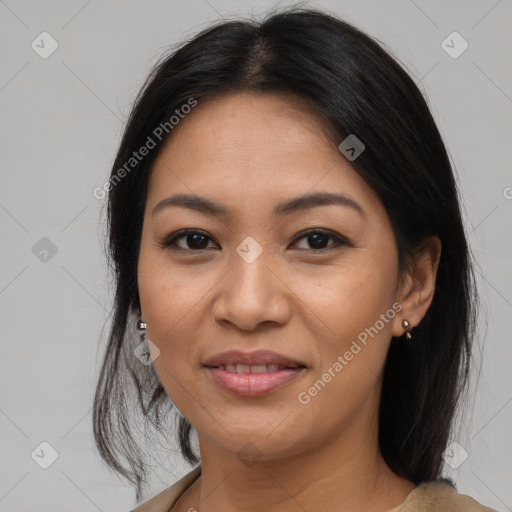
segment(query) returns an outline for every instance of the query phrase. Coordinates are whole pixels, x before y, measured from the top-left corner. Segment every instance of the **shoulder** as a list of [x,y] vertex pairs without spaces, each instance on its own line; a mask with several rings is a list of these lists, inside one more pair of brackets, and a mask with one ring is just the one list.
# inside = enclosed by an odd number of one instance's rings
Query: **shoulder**
[[151,498],[140,504],[129,512],[168,512],[185,490],[192,485],[194,481],[198,478],[201,472],[201,466],[198,465],[184,476],[169,487],[160,492]]
[[411,512],[429,510],[435,510],[438,512],[499,512],[494,509],[485,506],[466,494],[460,494],[453,485],[446,480],[437,480],[435,481],[425,482],[417,486],[407,497],[405,501],[390,512]]

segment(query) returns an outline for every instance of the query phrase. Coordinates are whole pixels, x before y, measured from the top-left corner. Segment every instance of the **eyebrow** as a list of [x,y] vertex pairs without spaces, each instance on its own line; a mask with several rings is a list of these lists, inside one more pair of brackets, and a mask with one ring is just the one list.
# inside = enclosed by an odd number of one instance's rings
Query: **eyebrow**
[[[362,207],[354,200],[348,196],[338,193],[320,192],[318,193],[309,193],[280,203],[275,206],[274,211],[275,216],[283,216],[311,209],[316,207],[330,205],[339,205],[351,208],[357,212],[362,216],[366,215]],[[171,207],[181,207],[191,209],[204,214],[225,217],[230,216],[230,211],[222,204],[210,199],[195,195],[181,194],[177,194],[166,198],[159,202],[153,210],[152,216],[165,209]]]

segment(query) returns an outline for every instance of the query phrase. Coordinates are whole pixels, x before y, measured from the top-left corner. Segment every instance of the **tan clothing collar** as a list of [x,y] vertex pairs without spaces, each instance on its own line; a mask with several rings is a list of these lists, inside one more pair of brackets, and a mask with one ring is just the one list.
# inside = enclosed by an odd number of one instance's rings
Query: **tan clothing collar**
[[[444,482],[434,481],[420,484],[410,492],[404,502],[388,512],[424,512],[428,511],[443,512],[499,512],[494,509],[484,506],[469,496],[463,494],[459,494],[455,488]],[[187,488],[191,486],[201,473],[201,466],[198,465],[172,485],[136,507],[129,512],[169,512]]]

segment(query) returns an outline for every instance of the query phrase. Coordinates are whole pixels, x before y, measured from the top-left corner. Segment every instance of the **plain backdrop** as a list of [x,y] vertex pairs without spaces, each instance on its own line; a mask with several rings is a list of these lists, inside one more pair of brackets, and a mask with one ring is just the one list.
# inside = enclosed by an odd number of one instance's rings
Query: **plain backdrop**
[[[50,510],[54,512],[127,511],[135,504],[133,489],[104,466],[95,448],[91,428],[91,409],[95,382],[104,345],[112,297],[103,252],[102,201],[93,197],[93,190],[107,181],[123,127],[135,96],[150,69],[167,47],[195,34],[217,19],[262,14],[276,2],[240,0],[135,1],[66,0],[54,1],[0,0],[0,151],[1,159],[0,192],[0,303],[1,319],[0,396],[0,511],[30,512]],[[409,71],[425,94],[453,160],[464,201],[464,218],[478,266],[477,274],[484,310],[474,355],[482,370],[474,374],[471,396],[473,405],[456,441],[468,457],[456,470],[447,466],[445,474],[455,480],[459,491],[501,511],[512,510],[512,388],[511,384],[512,252],[511,222],[512,204],[512,65],[512,2],[508,0],[392,0],[309,1],[309,5],[327,8],[383,42]],[[163,465],[155,468],[147,498],[166,487],[190,470],[173,447],[163,451]],[[52,465],[42,469],[43,454]],[[452,50],[442,46],[447,39]]]

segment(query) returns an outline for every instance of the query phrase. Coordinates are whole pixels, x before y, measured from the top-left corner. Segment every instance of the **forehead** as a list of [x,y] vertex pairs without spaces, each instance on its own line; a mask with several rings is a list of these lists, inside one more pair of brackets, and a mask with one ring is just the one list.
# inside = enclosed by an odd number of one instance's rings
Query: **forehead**
[[254,167],[264,160],[298,160],[305,154],[310,153],[314,144],[316,152],[327,152],[329,144],[327,128],[320,118],[300,99],[294,96],[256,93],[237,93],[218,97],[199,104],[173,129],[171,135],[162,149],[161,154],[173,153],[175,157],[181,157],[183,152],[187,152],[187,158],[192,158],[197,161],[205,159],[228,164],[234,160],[245,163],[244,168],[254,162]]
[[339,151],[327,126],[300,98],[280,94],[238,93],[219,97],[196,106],[175,128],[161,150],[153,168],[147,195],[153,205],[172,192],[213,196],[224,202],[246,200],[259,205],[267,199],[276,201],[314,191],[340,192],[358,198],[358,202],[371,202],[379,209],[378,198]]

